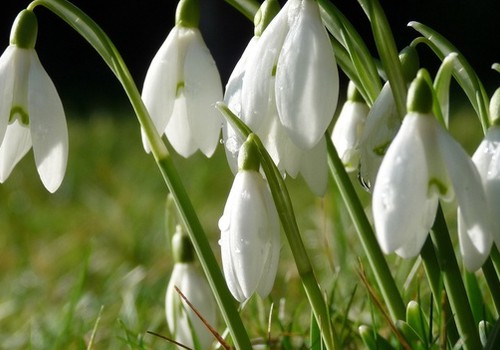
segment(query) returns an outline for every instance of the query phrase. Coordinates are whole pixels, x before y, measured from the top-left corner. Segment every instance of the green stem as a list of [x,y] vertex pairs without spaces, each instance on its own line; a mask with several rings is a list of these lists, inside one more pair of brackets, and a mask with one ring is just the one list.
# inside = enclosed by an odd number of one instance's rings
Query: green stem
[[431,238],[428,238],[425,243],[420,253],[422,261],[432,294],[434,295],[435,304],[439,314],[445,313],[445,325],[441,325],[442,327],[446,327],[446,337],[451,345],[455,344],[459,338],[458,332],[453,317],[449,303],[445,303],[444,310],[441,310],[442,307],[441,302],[441,296],[443,291],[442,284],[442,279],[439,265]]
[[326,137],[330,171],[335,182],[339,189],[357,232],[380,290],[389,310],[390,314],[394,321],[400,320],[404,320],[406,311],[403,300],[378,243],[372,228],[367,218],[361,203],[338,155],[333,145],[329,136]]
[[335,349],[338,343],[336,335],[331,326],[329,314],[324,295],[321,290],[299,231],[290,197],[282,176],[260,140],[256,135],[252,134],[251,130],[223,103],[219,102],[217,107],[223,115],[242,135],[245,140],[251,133],[253,138],[257,146],[261,157],[261,165],[266,177],[286,236],[300,277],[313,312],[320,328],[323,339],[327,349]]
[[249,19],[253,24],[255,14],[258,10],[260,5],[257,1],[253,0],[225,0],[226,2],[232,6]]
[[439,206],[434,225],[431,231],[431,236],[435,249],[444,284],[455,319],[458,330],[464,345],[465,350],[481,349],[481,343],[473,315],[466,292],[449,233],[443,213]]
[[500,310],[500,282],[496,271],[491,258],[488,258],[482,268],[486,281],[490,290],[490,294],[493,300],[495,306],[496,316],[498,317]]
[[30,4],[28,8],[33,9],[39,5],[44,6],[66,22],[94,47],[111,69],[121,83],[134,109],[136,115],[149,141],[153,155],[166,184],[175,201],[199,259],[223,316],[230,330],[237,349],[252,349],[251,344],[230,292],[227,287],[219,266],[211,249],[210,245],[169,153],[155,127],[143,102],[139,92],[120,54],[107,36],[94,21],[78,8],[65,0],[36,0]]

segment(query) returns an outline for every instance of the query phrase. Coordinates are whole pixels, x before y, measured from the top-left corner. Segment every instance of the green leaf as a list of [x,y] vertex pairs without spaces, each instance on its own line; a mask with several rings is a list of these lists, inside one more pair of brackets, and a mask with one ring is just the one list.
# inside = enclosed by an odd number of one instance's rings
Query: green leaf
[[434,30],[418,22],[410,22],[408,25],[424,36],[425,40],[416,39],[415,43],[424,43],[432,49],[438,57],[442,60],[450,53],[456,52],[458,55],[454,62],[454,69],[453,73],[456,79],[464,91],[480,119],[484,132],[488,129],[489,125],[488,111],[489,99],[483,85],[475,72],[463,55],[459,51],[459,50],[440,34]]
[[454,66],[456,62],[458,55],[455,51],[447,55],[443,60],[434,80],[434,84],[433,84],[437,99],[445,126],[448,127],[449,125],[449,93],[451,78],[453,71]]
[[[342,55],[349,57],[350,66],[346,71],[344,60],[339,59],[339,64],[344,71],[356,85],[369,105],[373,104],[381,89],[382,85],[377,70],[376,64],[365,43],[355,28],[343,14],[335,7],[331,1],[323,0],[317,0],[320,6],[322,18],[325,26],[342,48]],[[339,50],[334,44],[334,50],[337,58],[339,54]]]
[[407,89],[403,74],[401,63],[398,56],[398,51],[395,43],[394,38],[385,14],[380,4],[377,0],[358,0],[370,20],[375,43],[384,69],[387,74],[392,90],[398,112],[401,118],[406,114],[406,93]]
[[370,327],[363,325],[359,327],[359,332],[362,340],[366,347],[370,350],[394,350],[394,348],[386,339],[382,337],[377,333]]

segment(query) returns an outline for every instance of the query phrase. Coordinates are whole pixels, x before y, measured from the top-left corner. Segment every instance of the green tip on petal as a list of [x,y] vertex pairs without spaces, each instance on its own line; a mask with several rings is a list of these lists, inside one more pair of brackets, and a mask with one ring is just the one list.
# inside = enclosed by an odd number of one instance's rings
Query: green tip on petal
[[500,125],[500,88],[498,88],[494,93],[490,101],[489,109],[491,124],[494,125]]
[[176,13],[176,25],[188,28],[196,28],[199,26],[200,14],[200,9],[199,0],[180,0],[177,6]]
[[399,57],[402,65],[403,73],[406,82],[411,82],[414,78],[418,71],[420,67],[420,63],[418,54],[416,49],[411,46],[407,46],[400,52]]
[[192,243],[188,235],[183,232],[182,228],[178,225],[172,239],[172,250],[175,263],[189,263],[194,262],[194,251]]
[[280,10],[280,6],[278,0],[265,0],[260,7],[256,14],[254,18],[254,35],[258,37],[262,34],[265,29]]
[[11,30],[10,39],[10,44],[15,45],[20,48],[27,49],[33,49],[36,43],[38,31],[38,24],[36,16],[33,11],[25,9],[19,13],[14,22]]
[[414,112],[423,114],[427,114],[432,111],[433,101],[433,96],[431,88],[428,83],[424,77],[425,72],[422,68],[419,72],[409,87],[408,96],[407,108],[409,112]]
[[349,101],[356,102],[365,103],[365,102],[361,94],[353,81],[349,81],[347,92],[347,98]]
[[254,136],[253,134],[250,134],[247,139],[243,144],[240,149],[238,157],[238,166],[239,170],[244,170],[259,171],[260,163],[259,152],[257,146],[253,140]]

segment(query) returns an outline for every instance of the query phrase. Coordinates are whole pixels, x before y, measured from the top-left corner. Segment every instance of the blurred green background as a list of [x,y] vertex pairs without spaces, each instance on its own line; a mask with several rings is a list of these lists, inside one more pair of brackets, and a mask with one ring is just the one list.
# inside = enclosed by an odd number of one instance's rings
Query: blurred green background
[[[145,334],[146,329],[166,334],[163,305],[164,294],[172,262],[164,222],[167,191],[152,158],[143,151],[137,122],[119,84],[87,44],[47,10],[38,8],[40,32],[37,47],[42,62],[58,88],[67,112],[70,137],[70,155],[66,177],[60,189],[53,195],[47,193],[39,181],[31,153],[23,160],[0,190],[0,349],[85,349],[94,333],[94,349],[169,348],[163,340]],[[498,1],[383,1],[400,49],[416,36],[405,24],[411,20],[418,20],[438,30],[455,44],[472,64],[491,93],[498,83],[498,75],[490,69],[491,63],[498,61],[500,24],[497,19],[499,6]],[[342,282],[335,293],[342,298],[349,298],[359,281],[357,257],[363,254],[332,184],[325,199],[315,199],[300,180],[287,179],[303,235],[321,279],[329,287],[334,280]],[[140,88],[149,62],[173,25],[174,2],[127,0],[89,1],[75,0],[75,4],[91,15],[107,32],[121,52]],[[217,226],[232,179],[221,146],[211,160],[197,155],[188,160],[175,156],[175,162],[217,254],[218,231]],[[202,31],[220,69],[224,84],[253,31],[252,24],[223,1],[202,1]],[[285,243],[276,290],[271,297],[276,303],[282,297],[290,303],[285,309],[291,320],[299,319],[292,329],[300,338],[306,329],[297,313],[304,309],[303,295]],[[452,131],[471,153],[481,138],[479,125],[455,86]],[[15,16],[28,2],[10,0],[0,11],[0,40],[7,46],[10,27]],[[339,1],[338,5],[371,43],[368,23],[356,1]],[[265,335],[267,320],[261,321],[257,302],[257,311],[250,311],[245,315],[252,320],[248,328],[252,336]],[[357,291],[355,309],[362,320],[369,320],[363,300],[364,292]],[[401,261],[395,274],[403,281],[411,263]],[[428,52],[421,52],[425,66],[435,67],[438,61]],[[272,333],[277,336],[282,330],[277,327]]]

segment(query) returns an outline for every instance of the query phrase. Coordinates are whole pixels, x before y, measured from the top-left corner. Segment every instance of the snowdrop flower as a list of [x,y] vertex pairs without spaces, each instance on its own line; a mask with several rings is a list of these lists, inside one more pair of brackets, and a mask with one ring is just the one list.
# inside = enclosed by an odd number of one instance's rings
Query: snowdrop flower
[[490,114],[493,124],[488,130],[483,140],[471,158],[477,167],[483,182],[488,203],[488,208],[490,212],[490,216],[492,221],[492,229],[494,240],[497,246],[500,247],[500,217],[496,211],[500,206],[500,126],[498,122],[500,121],[500,88],[494,94],[490,103]]
[[419,74],[410,87],[408,98],[408,112],[399,131],[389,147],[378,172],[373,192],[373,215],[377,237],[382,249],[386,253],[395,252],[402,257],[409,258],[418,255],[430,229],[434,221],[439,199],[450,201],[455,195],[462,217],[459,238],[464,249],[462,252],[466,268],[472,271],[477,270],[487,257],[491,246],[490,223],[486,209],[486,198],[478,172],[468,155],[437,121],[432,114],[432,93],[424,78]]
[[[316,145],[324,134],[333,117],[338,97],[338,72],[332,47],[327,33],[321,21],[318,4],[312,0],[289,0],[265,30],[252,54],[248,59],[246,76],[242,86],[242,113],[255,125],[259,125],[267,113],[270,93],[274,93],[280,122],[295,145],[304,150],[309,150]],[[275,83],[270,82],[275,76]]]
[[239,170],[236,175],[223,212],[218,224],[221,231],[220,243],[223,269],[226,281],[231,292],[238,301],[243,302],[256,293],[265,298],[271,291],[277,271],[280,247],[280,241],[279,218],[268,186],[259,171],[259,162],[256,147],[251,137],[243,145],[239,155]]
[[15,166],[33,146],[35,162],[42,182],[49,192],[55,192],[59,187],[62,181],[66,170],[68,151],[68,139],[67,128],[64,110],[59,96],[53,83],[41,64],[34,48],[37,35],[37,20],[33,11],[25,10],[18,15],[13,25],[9,45],[0,58],[0,138],[0,182],[4,182],[9,176]]
[[[255,114],[247,112],[242,108],[242,89],[247,69],[249,69],[248,60],[257,48],[260,37],[266,26],[279,10],[279,4],[274,0],[267,0],[261,6],[256,16],[255,23],[255,35],[250,41],[233,71],[226,86],[224,100],[228,107],[258,135],[269,154],[283,175],[287,173],[294,178],[300,173],[309,187],[316,195],[321,196],[326,192],[328,176],[326,145],[325,140],[321,139],[312,149],[304,150],[297,147],[291,140],[279,119],[275,100],[274,87],[275,78],[271,77],[268,82],[269,86],[267,97],[262,97],[266,102],[267,111],[261,111],[261,119],[252,118]],[[244,140],[228,123],[224,123],[223,130],[223,136],[228,163],[232,171],[236,173],[238,169],[237,160],[239,151]]]
[[347,171],[351,172],[358,169],[359,159],[359,143],[365,122],[367,116],[370,110],[352,81],[349,81],[348,96],[347,100],[344,104],[332,132],[332,141]]
[[[175,289],[176,286],[210,325],[215,325],[216,319],[216,307],[212,292],[207,282],[199,271],[194,262],[194,254],[192,246],[188,236],[178,227],[176,232],[173,237],[172,243],[175,263],[171,277],[167,288],[165,301],[166,317],[169,329],[175,340],[180,343],[192,349],[198,348],[203,349],[209,349],[212,343],[214,338],[203,323],[193,311],[181,297]],[[199,343],[199,347],[194,346]]]
[[[360,153],[359,178],[368,191],[373,188],[377,174],[379,168],[386,151],[397,133],[401,125],[401,117],[398,113],[390,84],[388,80],[384,85],[379,95],[372,106],[367,116],[360,140]],[[419,67],[419,59],[415,48],[407,47],[400,52],[399,57],[402,65],[404,77],[408,83],[413,80]]]
[[[165,133],[170,143],[177,152],[184,157],[189,157],[198,149],[208,157],[213,154],[219,141],[220,130],[222,121],[214,106],[216,102],[222,100],[222,86],[216,65],[197,28],[199,17],[199,10],[193,0],[181,0],[177,8],[176,19],[176,24],[169,34],[152,61],[145,78],[142,94],[143,100],[159,133]],[[143,131],[142,133],[143,143],[146,151],[150,151],[148,142]]]

